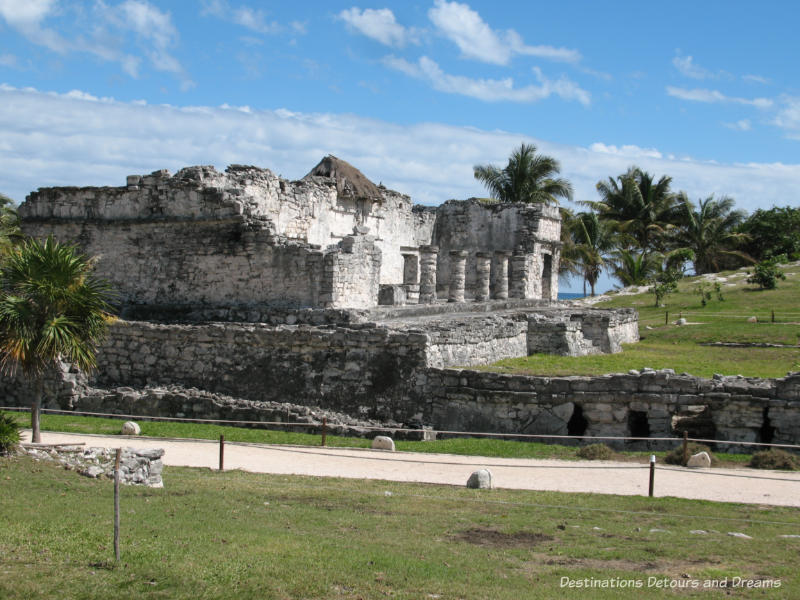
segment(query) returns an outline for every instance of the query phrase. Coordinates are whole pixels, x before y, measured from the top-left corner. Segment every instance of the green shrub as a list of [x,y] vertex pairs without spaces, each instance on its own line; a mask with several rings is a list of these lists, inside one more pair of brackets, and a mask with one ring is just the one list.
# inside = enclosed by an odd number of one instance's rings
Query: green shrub
[[786,255],[780,255],[780,256],[769,258],[762,261],[755,265],[753,274],[746,279],[748,283],[758,284],[761,289],[776,289],[778,279],[786,280],[785,274],[776,266],[781,262],[786,262]]
[[606,445],[601,443],[594,443],[596,444],[591,444],[581,447],[577,452],[578,457],[588,460],[610,460],[614,455],[614,451]]
[[0,454],[7,454],[20,442],[20,426],[16,419],[11,415],[4,413],[0,415]]
[[[681,444],[666,454],[663,461],[668,464],[687,466],[683,461],[683,445]],[[693,455],[702,452],[707,452],[711,460],[712,466],[718,463],[718,462],[708,446],[692,442],[688,442],[688,446],[687,459]]]
[[758,469],[783,470],[797,470],[800,466],[800,461],[797,456],[783,450],[777,449],[771,449],[754,453],[749,465],[750,467]]

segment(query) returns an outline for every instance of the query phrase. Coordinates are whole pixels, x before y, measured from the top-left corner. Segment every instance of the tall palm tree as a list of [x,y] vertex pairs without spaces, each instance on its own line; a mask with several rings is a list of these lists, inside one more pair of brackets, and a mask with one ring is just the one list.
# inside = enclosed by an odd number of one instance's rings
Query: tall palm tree
[[32,441],[40,442],[39,411],[44,390],[44,374],[63,359],[84,370],[90,370],[96,366],[96,345],[105,335],[108,325],[114,320],[110,303],[113,297],[110,283],[92,276],[93,263],[73,247],[60,244],[51,237],[42,242],[32,239],[27,240],[11,250],[0,265],[0,369],[12,375],[18,368],[37,385],[32,408]]
[[606,258],[610,250],[614,247],[615,241],[613,233],[606,223],[602,222],[596,213],[590,212],[585,212],[576,215],[573,233],[575,244],[575,252],[581,273],[584,279],[584,284],[589,283],[591,291],[591,296],[595,296],[595,287],[601,273],[606,264]]
[[748,260],[748,256],[734,248],[737,243],[747,238],[747,234],[735,232],[735,228],[746,219],[745,211],[733,210],[735,202],[731,197],[722,197],[716,201],[712,195],[704,200],[700,199],[696,207],[687,197],[682,197],[680,207],[681,225],[673,231],[672,242],[678,248],[689,248],[694,254],[693,262],[695,274],[699,275],[720,270],[722,261],[726,258],[736,257]]
[[560,173],[560,166],[557,160],[545,155],[536,155],[536,145],[522,143],[520,147],[512,152],[506,167],[500,169],[492,165],[475,165],[474,170],[474,177],[483,183],[489,191],[492,198],[505,202],[558,204],[558,198],[572,199],[572,185],[564,178],[553,178]]
[[654,176],[636,167],[631,167],[625,174],[599,182],[596,187],[602,199],[598,201],[583,201],[597,211],[602,220],[613,222],[617,231],[631,239],[630,246],[636,246],[646,252],[663,249],[663,242],[666,234],[671,227],[678,222],[678,195],[670,191],[671,177],[663,176],[655,183]]

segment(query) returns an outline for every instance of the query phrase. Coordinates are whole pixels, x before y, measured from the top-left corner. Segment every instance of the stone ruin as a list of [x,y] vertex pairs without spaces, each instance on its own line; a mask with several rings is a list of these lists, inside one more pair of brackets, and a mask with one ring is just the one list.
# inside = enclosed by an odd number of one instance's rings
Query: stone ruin
[[124,310],[146,309],[150,314],[208,309],[367,309],[382,305],[431,305],[444,298],[452,303],[511,299],[557,301],[560,247],[560,216],[556,206],[449,201],[438,207],[414,206],[409,197],[374,184],[350,164],[328,155],[301,181],[287,181],[266,169],[232,164],[223,174],[212,167],[188,167],[171,176],[164,170],[145,176],[129,176],[125,187],[46,188],[30,194],[19,210],[26,233],[39,237],[52,233],[62,240],[77,241],[87,254],[98,257],[97,272],[119,290]]
[[[445,428],[458,420],[429,397],[426,381],[439,381],[432,370],[473,366],[538,352],[572,355],[621,351],[621,344],[639,340],[636,311],[578,308],[557,301],[561,219],[556,206],[453,201],[434,207],[414,205],[407,196],[374,184],[350,164],[328,155],[301,181],[288,181],[266,169],[232,164],[223,174],[212,167],[188,167],[172,175],[165,171],[129,176],[124,187],[47,187],[31,193],[19,209],[24,234],[74,243],[96,260],[96,272],[116,287],[121,317],[99,350],[97,371],[87,376],[66,365],[51,378],[46,406],[76,409],[102,408],[111,411],[168,416],[235,416],[237,409],[274,416],[268,407],[281,402],[339,412],[359,422],[374,421],[396,425]],[[2,379],[0,385],[8,403],[29,405],[32,392],[24,381]],[[186,390],[167,403],[162,389]],[[147,398],[147,402],[117,402],[126,397]],[[216,394],[239,403],[219,405]],[[134,396],[118,390],[140,390]]]

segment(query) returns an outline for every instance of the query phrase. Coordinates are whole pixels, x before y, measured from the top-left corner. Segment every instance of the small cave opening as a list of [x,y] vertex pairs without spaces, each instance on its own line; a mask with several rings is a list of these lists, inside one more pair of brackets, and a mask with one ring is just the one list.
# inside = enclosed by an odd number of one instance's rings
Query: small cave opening
[[763,422],[759,432],[759,441],[762,443],[772,443],[774,438],[775,429],[772,425],[769,416],[769,407],[763,407]]
[[647,411],[642,411],[630,410],[628,414],[628,429],[631,437],[640,437],[645,438],[650,437],[650,425],[648,420]]
[[573,412],[567,424],[568,436],[575,436],[579,437],[584,435],[588,426],[588,421],[583,415],[583,411],[581,406],[575,403]]

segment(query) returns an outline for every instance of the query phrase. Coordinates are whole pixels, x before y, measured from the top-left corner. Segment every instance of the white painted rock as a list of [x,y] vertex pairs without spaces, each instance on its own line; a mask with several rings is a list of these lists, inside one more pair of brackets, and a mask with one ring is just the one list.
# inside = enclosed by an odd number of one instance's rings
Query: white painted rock
[[755,316],[751,316],[747,318],[747,322],[750,323],[757,323],[758,321],[757,317]]
[[675,324],[679,326],[682,326],[687,324],[687,320],[684,318],[680,318],[676,320]]
[[472,473],[469,478],[466,485],[468,488],[475,489],[492,489],[492,477],[491,472],[487,469],[482,469]]
[[379,449],[384,450],[395,451],[395,446],[394,442],[391,437],[385,436],[376,436],[373,440],[371,445],[372,449]]
[[693,455],[689,458],[687,463],[687,467],[702,468],[707,468],[711,466],[711,458],[707,452],[704,451]]
[[121,435],[137,435],[141,434],[141,428],[137,423],[132,421],[128,421],[123,424],[121,431]]

